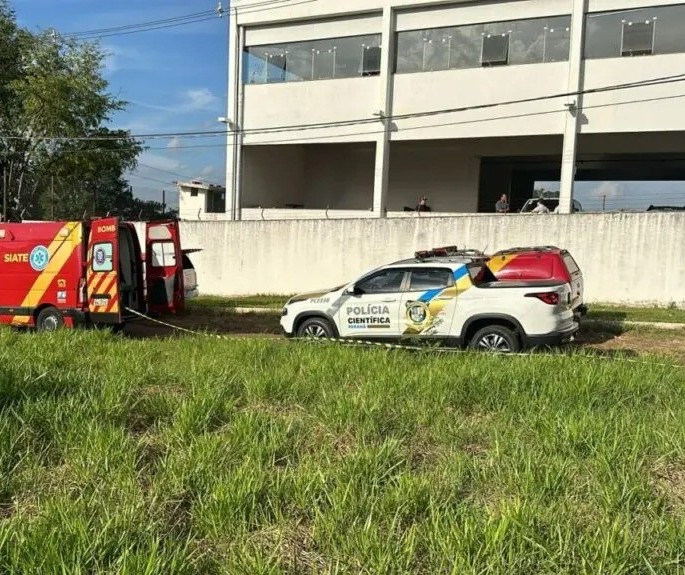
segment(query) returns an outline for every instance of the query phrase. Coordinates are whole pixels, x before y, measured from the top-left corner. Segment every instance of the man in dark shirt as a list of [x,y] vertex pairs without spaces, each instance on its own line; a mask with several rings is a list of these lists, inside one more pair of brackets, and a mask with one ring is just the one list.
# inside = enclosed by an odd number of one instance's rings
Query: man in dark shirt
[[506,194],[502,194],[500,198],[496,203],[496,213],[509,213],[509,205],[508,200]]

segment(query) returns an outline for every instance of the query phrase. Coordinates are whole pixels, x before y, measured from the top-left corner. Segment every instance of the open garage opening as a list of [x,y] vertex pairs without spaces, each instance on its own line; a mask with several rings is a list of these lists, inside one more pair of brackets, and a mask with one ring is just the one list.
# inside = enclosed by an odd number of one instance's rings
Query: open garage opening
[[299,144],[256,146],[245,146],[243,154],[243,176],[241,206],[244,214],[256,210],[279,210],[282,214],[287,210],[293,217],[311,210],[314,215],[324,211],[372,210],[373,201],[375,143],[342,143],[338,144]]

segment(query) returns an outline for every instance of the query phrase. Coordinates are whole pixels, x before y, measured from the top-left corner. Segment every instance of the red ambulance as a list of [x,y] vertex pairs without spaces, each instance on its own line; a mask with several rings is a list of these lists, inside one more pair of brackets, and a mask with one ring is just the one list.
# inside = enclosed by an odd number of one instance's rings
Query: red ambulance
[[150,255],[145,262],[134,225],[114,217],[84,221],[60,222],[49,221],[12,223],[0,222],[0,324],[35,327],[40,330],[53,330],[63,327],[106,325],[120,327],[135,315],[131,311],[156,314],[182,311],[185,305],[184,294],[182,256],[178,223],[174,221],[147,223],[145,233],[145,252]]

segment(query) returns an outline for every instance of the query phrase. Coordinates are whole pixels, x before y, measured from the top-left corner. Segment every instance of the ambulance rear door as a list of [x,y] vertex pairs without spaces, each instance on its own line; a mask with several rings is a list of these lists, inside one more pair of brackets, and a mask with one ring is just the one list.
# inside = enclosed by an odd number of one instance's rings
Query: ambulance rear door
[[88,243],[86,280],[88,309],[91,321],[95,323],[117,324],[122,322],[122,311],[120,305],[119,280],[119,223],[118,218],[105,218],[91,221]]
[[146,242],[145,251],[146,281],[148,310],[152,313],[175,313],[182,312],[185,308],[185,302],[183,268],[183,256],[181,248],[179,223],[175,221],[153,222],[146,224]]

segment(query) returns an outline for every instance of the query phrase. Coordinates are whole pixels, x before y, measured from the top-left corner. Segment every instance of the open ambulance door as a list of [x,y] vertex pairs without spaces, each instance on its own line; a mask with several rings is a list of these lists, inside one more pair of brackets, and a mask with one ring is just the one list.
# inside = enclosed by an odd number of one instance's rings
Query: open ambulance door
[[178,221],[146,223],[146,242],[145,251],[146,281],[148,312],[153,313],[175,313],[182,312],[185,308],[185,302],[183,268],[183,257],[180,240],[180,231]]
[[122,322],[121,313],[119,287],[119,223],[118,218],[105,218],[91,221],[87,248],[86,296],[90,318],[93,323],[118,324]]

